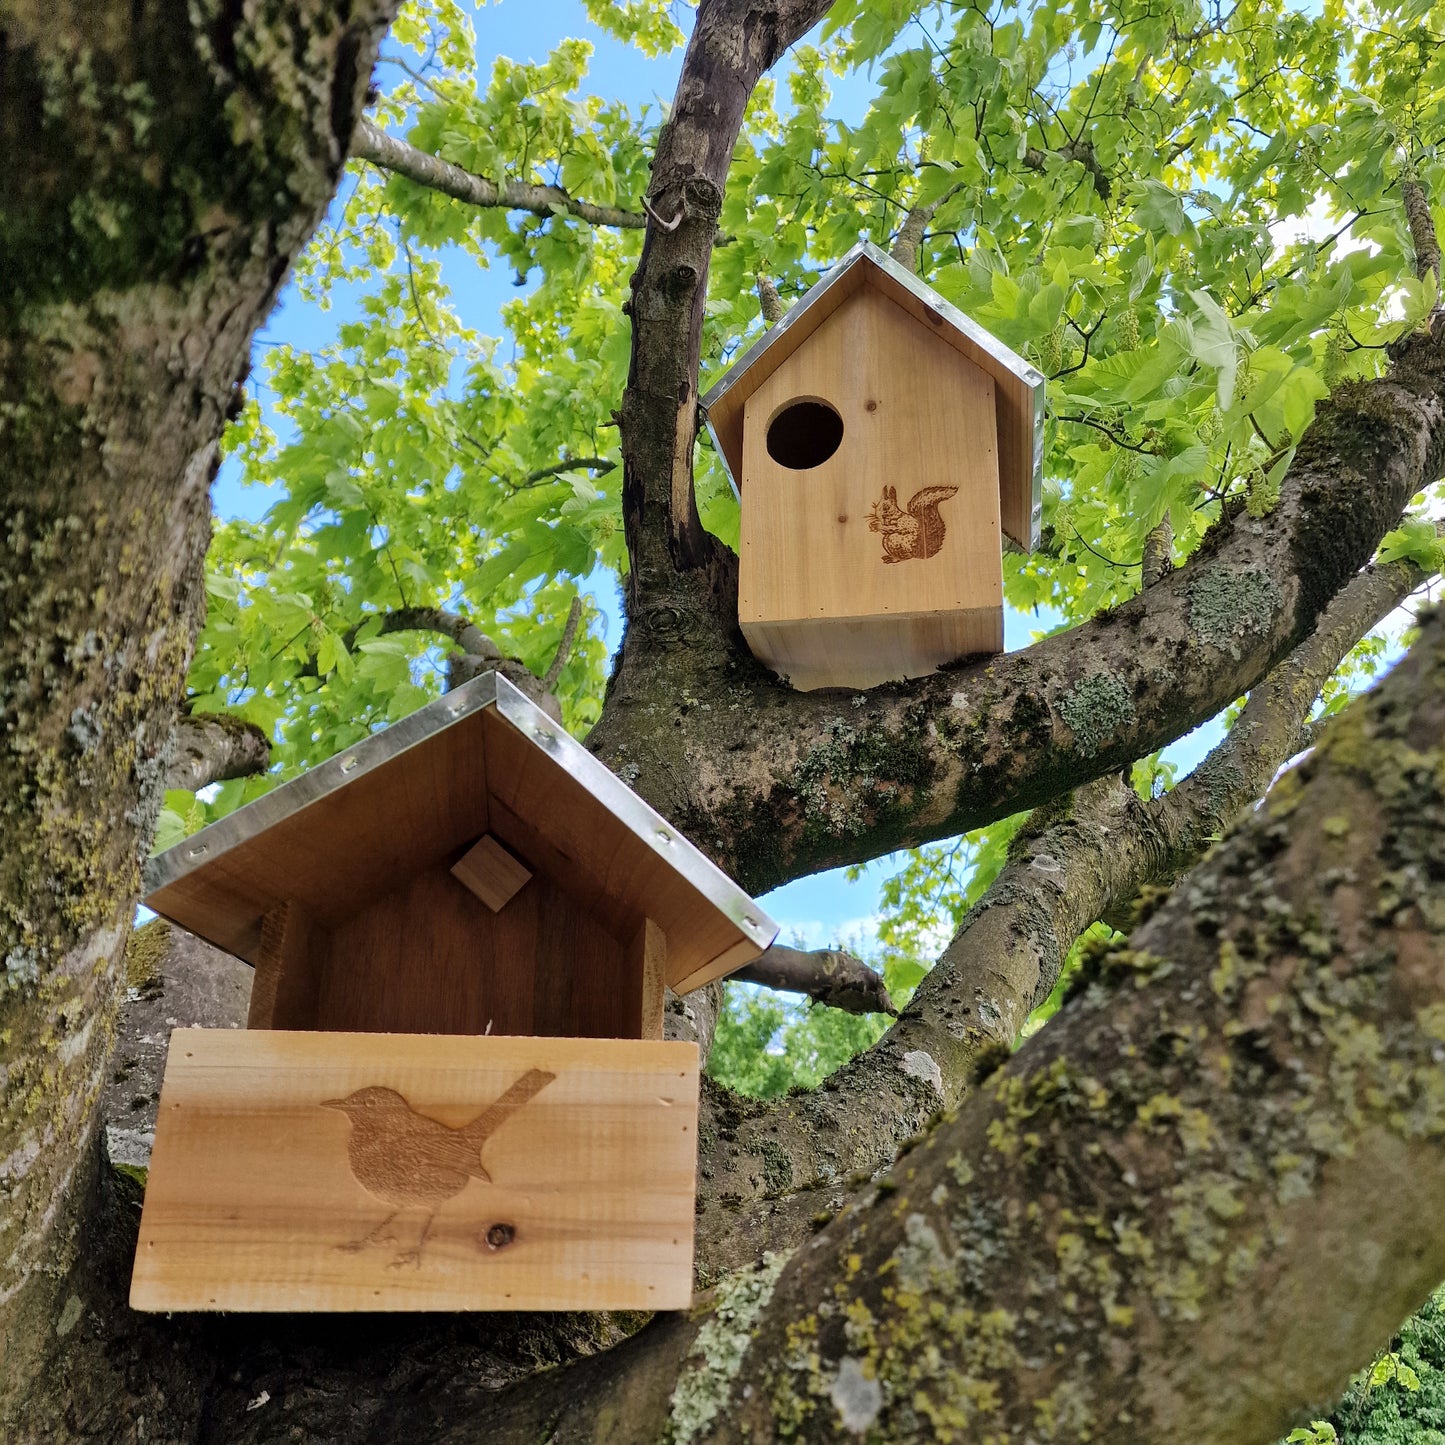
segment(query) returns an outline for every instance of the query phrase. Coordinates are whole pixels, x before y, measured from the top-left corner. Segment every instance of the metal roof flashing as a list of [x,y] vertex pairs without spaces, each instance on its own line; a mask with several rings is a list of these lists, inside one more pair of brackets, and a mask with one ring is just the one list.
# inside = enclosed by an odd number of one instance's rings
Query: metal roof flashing
[[746,377],[754,376],[759,385],[777,366],[760,366],[786,334],[800,324],[814,321],[819,308],[858,266],[870,266],[907,292],[967,344],[967,350],[981,354],[970,358],[986,366],[998,382],[1013,382],[1030,425],[1028,550],[1038,546],[1042,509],[1042,469],[1045,377],[1040,372],[873,243],[863,239],[850,249],[844,257],[791,306],[783,318],[756,340],[700,400],[704,419],[721,463],[735,494],[740,497],[740,480],[711,413]]

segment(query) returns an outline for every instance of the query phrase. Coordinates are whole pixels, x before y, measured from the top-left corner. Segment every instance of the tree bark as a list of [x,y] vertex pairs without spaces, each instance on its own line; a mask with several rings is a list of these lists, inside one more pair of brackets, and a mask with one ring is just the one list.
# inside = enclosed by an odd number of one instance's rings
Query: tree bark
[[184,714],[177,720],[164,787],[196,792],[212,783],[265,772],[270,763],[270,743],[265,733],[255,725],[226,714]]
[[512,181],[499,185],[442,158],[428,153],[362,119],[357,127],[352,153],[356,159],[368,161],[384,170],[477,207],[517,210],[549,218],[559,211],[595,225],[641,230],[648,221],[644,214],[610,206],[599,206],[572,197],[561,187]]
[[[1267,1445],[1338,1389],[1445,1271],[1445,885],[1445,623],[1439,616],[1384,685],[1333,725],[1323,745],[1125,946],[1110,953],[1056,1021],[780,1268],[774,1260],[730,1278],[701,1313],[662,1321],[610,1355],[507,1392],[488,1415],[493,1439],[574,1442],[798,1440],[1197,1441],[1201,1445]],[[444,1412],[459,1418],[467,1391],[460,1386]]]
[[1280,502],[1267,520],[1228,511],[1190,561],[1118,608],[1016,653],[964,662],[922,679],[860,693],[791,691],[747,655],[732,615],[725,625],[693,598],[632,619],[602,717],[587,744],[616,770],[640,758],[656,761],[637,777],[637,790],[753,892],[763,892],[791,878],[971,830],[1124,767],[1215,715],[1254,685],[1309,633],[1331,599],[1364,564],[1414,495],[1435,482],[1445,464],[1445,346],[1421,332],[1401,344],[1390,376],[1340,387],[1319,409],[1282,484]]
[[[719,1091],[707,1095],[698,1228],[701,1277],[710,1280],[754,1257],[760,1236],[773,1249],[791,1248],[808,1237],[815,1212],[835,1206],[843,1178],[877,1172],[942,1107],[956,1107],[969,1095],[978,1071],[1008,1054],[1033,1008],[1050,994],[1069,949],[1093,922],[1104,917],[1126,931],[1139,894],[1172,885],[1263,792],[1276,772],[1298,750],[1302,726],[1323,684],[1353,645],[1425,580],[1412,563],[1367,568],[1333,601],[1314,633],[1256,689],[1230,734],[1171,793],[1144,803],[1117,774],[1100,779],[1038,811],[1016,836],[1003,872],[968,914],[900,1019],[881,1040],[830,1077],[822,1092],[793,1095],[767,1106],[742,1103]],[[779,1186],[802,1199],[779,1207]]]
[[702,528],[693,492],[692,456],[697,426],[697,382],[707,277],[726,177],[748,99],[762,74],[828,9],[832,0],[705,0],[699,6],[669,118],[661,130],[645,204],[650,217],[640,261],[631,282],[632,347],[628,379],[621,410],[624,524],[631,566],[629,578],[630,622],[650,633],[667,626],[665,616],[649,619],[649,609],[669,607],[678,572],[720,571],[724,592],[733,561]]
[[174,712],[204,605],[201,580],[217,441],[247,368],[251,337],[334,189],[391,0],[304,0],[273,7],[9,0],[0,19],[0,137],[9,156],[25,158],[26,180],[8,193],[0,236],[0,507],[6,543],[0,553],[0,945],[4,1093],[0,1123],[0,1410],[52,1338],[54,1286],[78,1246],[62,1211],[89,1140],[114,1020],[122,950],[161,793]]

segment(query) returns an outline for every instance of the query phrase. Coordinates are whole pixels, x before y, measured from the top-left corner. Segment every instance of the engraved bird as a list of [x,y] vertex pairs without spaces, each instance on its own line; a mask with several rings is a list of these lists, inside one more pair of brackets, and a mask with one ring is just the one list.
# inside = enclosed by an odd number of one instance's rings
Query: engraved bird
[[375,1085],[357,1090],[345,1098],[323,1101],[321,1106],[345,1113],[349,1119],[348,1162],[354,1178],[369,1193],[393,1207],[391,1213],[374,1229],[360,1239],[337,1247],[352,1253],[379,1242],[398,1215],[410,1208],[426,1209],[426,1218],[415,1247],[397,1256],[391,1266],[418,1265],[438,1207],[463,1190],[470,1178],[490,1183],[490,1175],[481,1163],[481,1151],[491,1135],[556,1077],[553,1073],[531,1068],[471,1123],[455,1128],[416,1111],[400,1092]]
[[912,559],[927,559],[937,554],[945,537],[945,526],[938,505],[954,496],[959,489],[955,486],[933,486],[921,488],[910,499],[905,510],[898,505],[896,487],[885,486],[882,497],[869,512],[869,531],[882,533],[885,563],[894,563]]

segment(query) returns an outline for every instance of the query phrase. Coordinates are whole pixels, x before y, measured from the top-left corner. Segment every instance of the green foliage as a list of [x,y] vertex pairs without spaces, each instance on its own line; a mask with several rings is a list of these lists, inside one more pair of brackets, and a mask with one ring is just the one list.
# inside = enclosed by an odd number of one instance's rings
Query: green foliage
[[[1439,5],[1251,0],[1223,11],[1186,0],[1092,6],[1069,0],[999,10],[887,0],[837,0],[816,43],[800,44],[751,97],[730,175],[710,275],[702,348],[705,389],[762,330],[755,280],[763,272],[792,300],[862,234],[886,246],[911,206],[936,205],[918,254],[921,275],[947,298],[1049,372],[1043,551],[1005,557],[1005,595],[1016,609],[1048,607],[1064,627],[1135,592],[1144,537],[1167,513],[1178,558],[1190,555],[1229,498],[1241,495],[1265,526],[1300,436],[1330,387],[1378,373],[1386,344],[1426,313],[1435,293],[1417,279],[1398,181],[1411,168],[1432,196],[1445,195],[1445,51],[1420,39],[1445,24]],[[354,163],[337,203],[296,270],[297,303],[337,312],[332,336],[312,351],[270,346],[225,447],[273,503],[260,521],[223,523],[210,553],[210,610],[189,682],[193,708],[241,713],[275,739],[274,774],[199,800],[173,793],[162,821],[165,842],[415,707],[438,690],[452,644],[435,633],[382,630],[397,608],[443,607],[463,615],[541,675],[582,578],[625,572],[616,423],[628,362],[627,284],[640,252],[640,232],[469,205]],[[640,210],[662,112],[592,92],[587,43],[563,38],[539,61],[491,58],[455,0],[408,0],[392,33],[401,51],[380,68],[379,124],[485,178],[560,185],[583,200]],[[1002,865],[1017,819],[906,854],[885,885],[879,936],[896,994],[910,988]],[[764,1090],[782,1086],[769,1045],[799,1050],[799,1080],[866,1041],[868,1027],[737,995],[721,1033],[722,1068]],[[647,54],[675,53],[682,37],[668,0],[583,0],[591,21]],[[583,733],[600,712],[604,656],[595,614],[558,687],[568,728]],[[474,330],[458,297],[470,271],[499,267],[521,282],[496,337]],[[735,545],[738,507],[706,438],[696,450],[697,496],[706,526]],[[1381,552],[1437,568],[1442,557],[1422,501]],[[1360,645],[1323,697],[1328,712],[1386,660],[1381,641]],[[1155,758],[1136,767],[1135,786],[1151,795],[1173,781]]]
[[762,1098],[776,1097],[794,1088],[811,1088],[881,1036],[890,1021],[885,1015],[856,1016],[809,1002],[794,1005],[778,994],[732,982],[725,985],[724,1003],[707,1069],[710,1076],[740,1093]]
[[[786,108],[771,78],[751,97],[725,200],[704,325],[704,387],[761,328],[754,278],[765,270],[790,299],[863,233],[886,244],[910,205],[938,203],[920,252],[920,272],[950,300],[1052,373],[1046,443],[1048,554],[1006,560],[1006,593],[1015,607],[1050,606],[1071,622],[1136,590],[1143,537],[1167,511],[1186,556],[1233,491],[1266,516],[1294,446],[1329,385],[1377,370],[1381,344],[1423,314],[1433,293],[1415,278],[1397,182],[1405,164],[1437,195],[1445,177],[1433,140],[1445,115],[1445,59],[1413,41],[1424,11],[1370,4],[1367,22],[1342,8],[1263,0],[1212,13],[1190,0],[1092,10],[1068,0],[1012,11],[850,0],[833,6],[820,42],[790,52]],[[248,480],[276,499],[260,522],[221,525],[211,556],[211,607],[191,678],[193,707],[241,712],[275,738],[278,776],[309,765],[434,694],[451,645],[435,633],[382,633],[380,618],[401,607],[442,606],[461,613],[539,673],[546,669],[573,591],[597,569],[624,572],[616,423],[631,335],[622,308],[641,233],[468,205],[359,165],[296,271],[301,304],[345,310],[330,341],[310,352],[274,345],[262,356],[253,397],[225,440]],[[540,61],[488,58],[456,0],[409,0],[392,31],[401,55],[383,66],[378,121],[485,178],[558,184],[585,200],[639,209],[661,112],[591,93],[589,44],[564,38]],[[933,936],[959,915],[969,863],[984,878],[1007,833],[909,858],[888,924],[914,953],[934,889]],[[665,0],[585,0],[590,20],[648,54],[674,53],[683,37]],[[505,309],[505,339],[468,327],[452,290],[470,268],[502,265],[528,283]],[[602,657],[595,618],[560,682],[567,725],[583,732],[600,709]],[[699,503],[707,526],[735,541],[737,505],[706,442],[697,451]],[[1384,553],[1439,565],[1428,523],[1414,518],[1390,538]],[[837,119],[833,80],[871,76],[871,100],[848,122]],[[199,822],[198,806],[176,799],[167,828]]]
[[[794,1088],[811,1088],[883,1035],[891,1020],[885,1015],[856,1015],[745,984],[726,983],[724,1001],[707,1070],[712,1077],[739,1092],[761,1098],[775,1097]],[[884,945],[865,959],[881,972],[896,1006],[905,1006],[926,969],[925,962]],[[860,956],[870,952],[856,939],[839,945]]]
[[1284,1440],[1317,1445],[1445,1445],[1445,1287],[1441,1287],[1416,1314],[1405,1321],[1392,1345],[1354,1378],[1338,1406],[1328,1417],[1292,1431]]

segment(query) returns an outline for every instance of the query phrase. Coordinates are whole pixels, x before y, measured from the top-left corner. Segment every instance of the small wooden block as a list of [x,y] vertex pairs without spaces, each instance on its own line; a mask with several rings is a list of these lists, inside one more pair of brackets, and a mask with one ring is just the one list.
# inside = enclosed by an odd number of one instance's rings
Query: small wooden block
[[691,1304],[698,1085],[697,1051],[693,1044],[622,1040],[180,1029],[172,1034],[129,1299],[136,1310],[350,1311],[680,1309]]
[[629,950],[629,965],[639,970],[641,979],[640,1038],[661,1040],[663,1036],[666,984],[667,944],[665,932],[650,918],[645,918]]
[[314,1027],[323,958],[316,951],[324,942],[306,910],[291,900],[272,908],[264,915],[248,1014],[248,1029],[305,1029]]
[[452,874],[493,911],[499,913],[531,878],[533,873],[490,834],[485,834],[451,869]]

